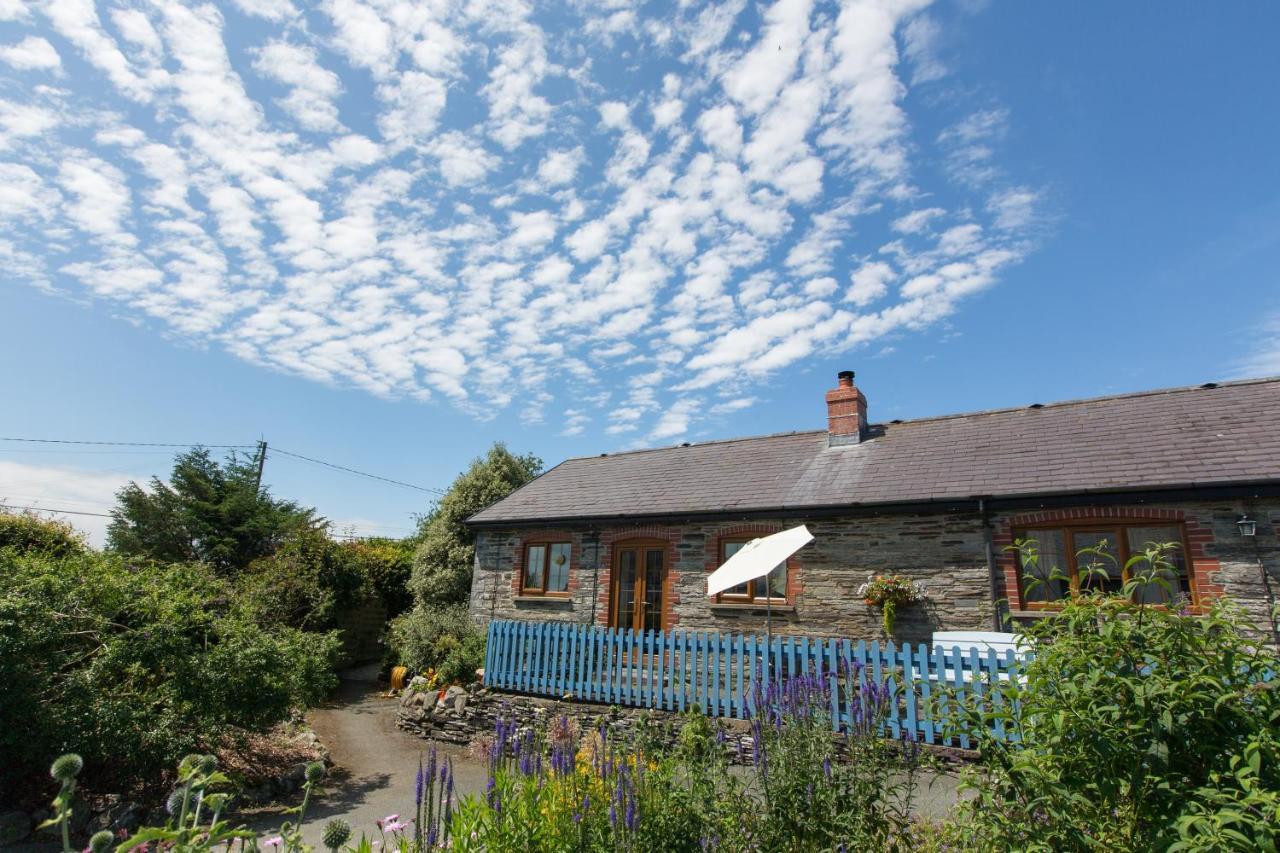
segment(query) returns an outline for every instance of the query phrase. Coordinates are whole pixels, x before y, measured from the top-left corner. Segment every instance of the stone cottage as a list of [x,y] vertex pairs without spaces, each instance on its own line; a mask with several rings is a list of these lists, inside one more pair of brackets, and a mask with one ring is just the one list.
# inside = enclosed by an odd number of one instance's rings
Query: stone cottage
[[[934,630],[990,629],[1050,612],[1080,579],[1077,552],[1103,545],[1121,567],[1130,553],[1152,541],[1177,543],[1174,597],[1196,609],[1225,594],[1246,609],[1258,628],[1277,639],[1274,609],[1280,578],[1280,379],[1233,382],[885,423],[870,422],[866,397],[846,370],[826,395],[827,429],[725,440],[569,459],[469,520],[478,535],[470,608],[479,623],[495,618],[563,621],[641,629],[763,631],[766,605],[773,611],[775,632],[871,639],[882,635],[880,614],[856,593],[871,573],[903,573],[924,584],[925,599],[899,610],[894,639],[925,642]],[[799,524],[807,525],[816,538],[771,576],[707,598],[705,577],[746,541]],[[1027,584],[1012,543],[1019,537],[1039,542],[1041,572],[1051,563],[1071,580]],[[1161,588],[1149,587],[1151,601],[1172,597]],[[1087,581],[1120,586],[1119,569],[1112,577]]]

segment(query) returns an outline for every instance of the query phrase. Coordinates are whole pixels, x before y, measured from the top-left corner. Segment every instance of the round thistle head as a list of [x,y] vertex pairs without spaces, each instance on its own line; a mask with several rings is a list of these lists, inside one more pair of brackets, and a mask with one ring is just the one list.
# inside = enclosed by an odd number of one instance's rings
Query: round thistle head
[[184,792],[182,788],[175,788],[168,796],[166,800],[165,806],[167,813],[173,816],[179,815],[182,809],[184,796]]
[[113,834],[108,830],[103,830],[96,833],[90,838],[88,848],[91,853],[106,853],[112,846],[115,840]]
[[63,783],[69,782],[76,778],[83,768],[83,760],[78,754],[69,753],[61,756],[52,763],[50,773],[53,779]]
[[203,756],[193,753],[186,756],[181,760],[178,766],[178,770],[179,776],[186,776],[190,774],[200,766]]
[[336,850],[347,842],[351,835],[351,827],[347,822],[341,819],[332,819],[324,826],[322,838],[324,846],[330,850]]
[[204,803],[208,809],[214,812],[218,812],[222,810],[230,799],[230,795],[226,793],[215,793],[204,796]]
[[315,783],[322,779],[325,775],[325,767],[322,762],[314,761],[307,764],[305,770],[305,778],[308,783]]
[[203,775],[209,775],[213,773],[217,766],[217,758],[213,755],[204,755],[200,757],[199,766],[199,772]]

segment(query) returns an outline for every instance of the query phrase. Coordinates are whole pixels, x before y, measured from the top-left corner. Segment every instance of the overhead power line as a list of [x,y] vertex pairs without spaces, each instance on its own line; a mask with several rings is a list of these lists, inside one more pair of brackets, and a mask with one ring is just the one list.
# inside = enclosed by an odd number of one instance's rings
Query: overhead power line
[[11,510],[29,510],[39,512],[66,514],[111,518],[111,514],[37,506],[25,506],[0,503],[0,508]]
[[254,449],[258,445],[250,444],[207,444],[199,442],[183,443],[137,442],[46,439],[30,438],[0,437],[0,441],[6,441],[47,444],[62,444],[108,446],[161,447],[193,447],[198,446],[207,448],[228,449]]
[[419,491],[441,495],[446,495],[445,491],[434,488],[421,486],[361,471],[288,451],[273,446],[269,453],[281,454],[348,473]]
[[[160,447],[171,448],[200,446],[205,448],[258,450],[260,454],[259,464],[265,461],[262,444],[206,444],[198,442],[187,443],[134,442],[0,437],[1,441],[64,445],[120,446],[135,447]],[[279,454],[347,473],[390,484],[431,494],[446,495],[444,490],[414,484],[355,469],[274,447],[270,447],[269,453]]]

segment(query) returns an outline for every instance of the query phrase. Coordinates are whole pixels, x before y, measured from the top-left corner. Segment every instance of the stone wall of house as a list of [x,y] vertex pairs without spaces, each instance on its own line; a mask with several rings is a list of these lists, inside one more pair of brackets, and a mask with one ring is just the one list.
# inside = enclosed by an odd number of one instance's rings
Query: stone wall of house
[[773,608],[774,632],[882,638],[880,610],[865,605],[856,590],[873,573],[895,572],[909,575],[925,585],[926,601],[900,609],[893,637],[899,641],[924,642],[934,630],[988,627],[990,623],[990,586],[981,521],[975,516],[938,514],[847,519],[788,519],[671,525],[617,526],[553,531],[552,535],[570,537],[575,547],[567,598],[523,596],[517,591],[524,542],[549,535],[542,528],[480,532],[471,600],[472,614],[483,624],[491,618],[562,621],[607,624],[613,544],[641,537],[663,543],[668,553],[668,580],[664,598],[666,628],[763,633],[767,617],[764,607],[716,603],[705,596],[706,575],[719,564],[721,537],[766,535],[805,522],[816,538],[789,566],[788,606]]
[[[843,636],[859,639],[884,639],[879,610],[865,605],[856,591],[870,574],[894,572],[908,575],[924,585],[926,601],[900,609],[893,640],[926,643],[934,630],[991,629],[992,602],[982,519],[975,513],[923,514],[633,525],[535,527],[524,529],[489,529],[479,532],[471,599],[471,614],[483,625],[491,618],[607,624],[613,548],[618,543],[639,537],[660,544],[667,552],[668,575],[664,598],[664,626],[669,629],[764,632],[764,609],[715,603],[704,595],[706,575],[718,565],[721,537],[766,535],[804,522],[816,537],[789,565],[788,607],[773,609],[776,633]],[[1189,502],[1118,507],[1082,505],[1069,509],[999,513],[992,517],[992,533],[1002,594],[1015,612],[1022,612],[1012,555],[1004,553],[1018,524],[1062,518],[1157,518],[1185,525],[1195,586],[1202,602],[1224,594],[1243,607],[1261,631],[1276,637],[1273,610],[1280,592],[1280,501],[1274,500]],[[520,595],[519,584],[525,542],[538,538],[571,541],[573,548],[567,596],[557,598]],[[1259,522],[1256,537],[1242,538],[1235,523],[1244,512]]]

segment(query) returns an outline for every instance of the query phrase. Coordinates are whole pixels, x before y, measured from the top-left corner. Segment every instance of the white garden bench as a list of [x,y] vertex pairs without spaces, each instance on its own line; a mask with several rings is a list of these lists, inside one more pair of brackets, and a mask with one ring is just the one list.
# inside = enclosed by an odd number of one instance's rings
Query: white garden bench
[[[1013,633],[982,631],[941,631],[933,633],[931,643],[935,652],[950,654],[958,647],[964,659],[968,660],[970,651],[976,651],[980,661],[986,661],[988,651],[994,651],[998,659],[1004,660],[1008,651],[1012,650],[1019,658],[1029,650],[1020,644]],[[955,683],[955,669],[945,669],[942,676],[949,683]],[[961,681],[966,683],[973,680],[974,673],[966,669],[961,672]],[[1002,672],[998,676],[1001,680],[1005,680],[1010,676]],[[938,680],[938,674],[930,672],[928,677]]]

